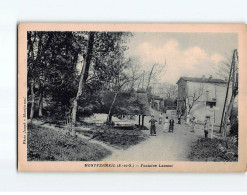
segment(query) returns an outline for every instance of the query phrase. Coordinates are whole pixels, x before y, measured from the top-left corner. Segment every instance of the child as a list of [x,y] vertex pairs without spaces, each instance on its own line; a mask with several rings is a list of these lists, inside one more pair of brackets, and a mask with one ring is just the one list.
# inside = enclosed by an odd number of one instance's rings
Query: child
[[205,138],[208,138],[208,134],[209,128],[208,120],[206,119],[205,118],[204,127]]
[[155,122],[157,122],[154,118],[154,116],[151,116],[151,120],[148,122],[151,123],[150,132],[151,137],[154,133],[154,136],[156,136],[156,131]]
[[169,123],[168,125],[169,122],[168,117],[166,117],[164,123],[164,132],[168,131],[168,127]]
[[170,119],[169,124],[169,132],[173,132],[174,128],[174,119],[172,119],[174,118]]
[[192,120],[192,127],[191,132],[193,132],[194,134],[195,130],[196,122],[197,122],[195,117],[193,117]]
[[159,116],[159,124],[162,124],[162,120],[163,118],[162,111]]

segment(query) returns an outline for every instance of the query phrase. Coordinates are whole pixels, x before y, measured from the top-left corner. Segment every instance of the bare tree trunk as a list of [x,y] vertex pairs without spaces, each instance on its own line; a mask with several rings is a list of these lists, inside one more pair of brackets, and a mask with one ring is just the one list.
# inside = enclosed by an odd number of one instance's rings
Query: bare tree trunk
[[31,105],[30,116],[31,126],[32,124],[33,117],[34,115],[35,101],[34,85],[34,82],[32,79],[31,84]]
[[154,68],[156,64],[155,63],[152,67],[152,68],[149,75],[148,82],[146,90],[147,91],[149,87],[152,75]]
[[[78,106],[78,101],[82,93],[84,83],[83,81],[83,69],[82,71],[82,72],[80,76],[79,84],[77,93],[76,97],[73,102],[72,117],[72,124],[75,125],[76,121],[77,112]],[[83,64],[83,68],[84,70],[85,65],[83,62],[84,66]],[[84,61],[85,63],[85,60]]]
[[39,117],[42,117],[43,115],[43,91],[41,91],[39,95]]
[[90,32],[89,34],[89,38],[88,43],[86,56],[84,57],[83,66],[81,72],[80,77],[77,94],[73,102],[72,117],[72,135],[75,136],[75,127],[77,115],[78,103],[78,99],[79,101],[81,94],[82,96],[83,88],[84,86],[88,77],[88,73],[92,57],[93,48],[94,38],[94,32]]
[[142,82],[143,75],[142,75],[139,82],[137,89],[141,88],[140,87],[141,82]]
[[111,120],[112,116],[111,118],[112,114],[111,111],[116,99],[118,92],[116,92],[112,103],[110,108],[109,111],[107,119],[107,122],[111,122]]

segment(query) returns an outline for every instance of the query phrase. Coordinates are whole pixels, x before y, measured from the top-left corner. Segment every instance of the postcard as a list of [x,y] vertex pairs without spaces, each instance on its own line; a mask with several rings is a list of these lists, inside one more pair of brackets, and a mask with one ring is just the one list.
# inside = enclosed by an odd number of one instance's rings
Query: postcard
[[247,125],[246,121],[247,111],[247,55],[247,26],[243,24],[169,24],[99,23],[19,23],[18,28],[18,171],[25,171],[125,172],[245,172],[247,163]]

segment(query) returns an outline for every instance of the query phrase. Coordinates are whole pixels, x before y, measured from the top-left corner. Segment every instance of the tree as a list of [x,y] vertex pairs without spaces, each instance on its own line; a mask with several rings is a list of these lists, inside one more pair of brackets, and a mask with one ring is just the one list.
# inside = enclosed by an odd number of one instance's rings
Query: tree
[[45,79],[43,79],[44,86],[45,92],[50,96],[51,100],[55,102],[57,108],[61,108],[61,112],[60,115],[64,115],[65,108],[70,106],[70,100],[75,96],[76,92],[75,84],[79,80],[77,72],[77,65],[80,61],[79,57],[81,53],[83,53],[85,49],[86,41],[84,35],[86,33],[80,32],[52,32],[54,39],[53,37],[52,43],[49,49],[46,53],[47,53],[46,59],[47,59],[45,70],[46,70]]
[[148,91],[150,86],[150,84],[152,80],[156,80],[159,75],[164,71],[166,70],[167,66],[167,64],[165,60],[164,64],[154,63],[151,68],[148,74],[147,78],[148,78],[147,80],[146,91]]
[[[124,71],[127,76],[133,81],[131,82],[129,82],[126,86],[127,90],[134,91],[135,91],[140,88],[140,84],[142,80],[143,76],[143,74],[140,70],[140,63],[138,59],[133,57],[130,57],[128,63],[129,64]],[[138,80],[138,85],[137,83]]]
[[[237,50],[234,50],[232,58],[232,60],[229,75],[229,80],[227,90],[228,91],[230,81],[232,81],[232,92],[230,101],[228,105],[227,110],[223,116],[224,116],[223,123],[223,127],[222,136],[225,137],[226,137],[227,132],[229,132],[229,128],[228,121],[230,118],[231,113],[233,108],[234,101],[236,97],[238,94],[238,54]],[[226,104],[227,97],[226,95],[226,99],[225,102]],[[224,114],[224,109],[223,112]]]
[[143,75],[143,81],[145,76],[146,79],[147,77],[146,92],[148,97],[148,101],[151,101],[152,97],[152,87],[150,86],[151,82],[157,80],[157,79],[162,72],[165,71],[167,66],[166,62],[166,60],[164,64],[162,64],[154,63],[151,68],[149,72],[148,71],[147,76]]
[[[78,59],[78,55],[83,49],[85,44],[84,38],[77,32],[51,32],[29,31],[28,36],[28,93],[31,92],[31,107],[30,118],[32,119],[34,115],[35,107],[36,95],[38,95],[38,107],[39,105],[38,114],[39,116],[43,116],[43,99],[48,98],[50,103],[52,102],[57,105],[53,107],[52,111],[58,108],[62,108],[62,110],[70,104],[70,100],[73,96],[74,90],[73,83],[77,78],[76,71],[77,73],[76,67]],[[63,116],[63,112],[56,115],[60,115]]]
[[[28,56],[27,63],[28,87],[29,85],[31,89],[31,108],[30,115],[31,125],[34,116],[35,104],[35,92],[34,88],[38,85],[40,86],[39,78],[40,74],[39,75],[39,70],[42,65],[44,52],[45,52],[52,38],[45,36],[43,32],[28,32],[27,35],[27,46],[28,44],[27,53],[27,58]],[[29,91],[29,87],[28,88],[28,93]]]
[[183,98],[185,102],[186,110],[187,123],[189,123],[189,119],[188,115],[189,116],[191,111],[193,107],[196,103],[202,96],[204,93],[204,87],[203,82],[202,84],[201,82],[199,87],[195,87],[191,90],[190,90],[183,94]]
[[120,93],[122,89],[124,86],[125,85],[131,82],[132,83],[138,78],[129,78],[128,75],[123,71],[128,67],[130,60],[130,58],[128,61],[123,63],[121,61],[117,62],[119,63],[118,67],[118,72],[115,72],[115,74],[113,74],[113,84],[112,88],[115,94],[111,105],[109,109],[107,120],[107,122],[111,122],[112,120],[112,113],[111,111],[114,104],[116,100],[118,93]]
[[217,71],[217,75],[221,78],[225,80],[227,79],[230,73],[231,66],[232,60],[232,56],[230,55],[226,55],[224,60],[222,60],[220,64],[216,70]]
[[[31,122],[34,116],[36,101],[38,106],[38,115],[43,117],[43,103],[44,99],[50,105],[45,107],[52,117],[59,117],[61,119],[70,115],[72,125],[75,126],[78,114],[77,115],[78,108],[88,107],[87,102],[89,102],[93,94],[100,90],[115,90],[118,84],[121,84],[122,80],[126,80],[127,77],[124,71],[129,65],[129,61],[124,59],[124,53],[127,49],[125,44],[127,38],[132,34],[123,32],[45,32],[33,31],[28,33],[28,94],[30,98],[31,105],[30,114]],[[83,64],[82,69],[78,71],[80,63]],[[134,83],[132,78],[132,83]]]
[[74,128],[76,121],[77,112],[78,106],[78,101],[83,92],[83,89],[87,80],[88,76],[88,73],[92,58],[93,47],[94,41],[94,32],[89,32],[89,35],[87,49],[86,53],[84,57],[83,65],[80,76],[80,80],[79,81],[77,94],[73,102],[72,117],[72,123],[73,127],[72,131],[73,135],[75,135],[75,131]]
[[[124,45],[124,38],[128,36],[130,33],[116,32],[89,32],[88,36],[88,40],[87,49],[83,58],[84,58],[82,71],[81,71],[77,94],[73,102],[72,117],[72,124],[74,128],[77,119],[78,101],[83,99],[84,96],[84,101],[79,101],[86,106],[86,94],[87,90],[95,91],[94,93],[98,90],[103,90],[111,88],[113,83],[117,82],[116,78],[121,79],[120,73],[124,65],[121,62],[123,58],[123,54],[126,49]],[[72,134],[75,134],[74,129]]]
[[154,69],[157,64],[156,63],[154,64],[153,65],[148,76],[147,87],[146,86],[146,91],[148,91],[151,79],[152,79]]
[[161,95],[163,98],[175,101],[177,98],[178,93],[178,89],[177,85],[170,83],[164,83],[160,86],[159,90],[161,93]]

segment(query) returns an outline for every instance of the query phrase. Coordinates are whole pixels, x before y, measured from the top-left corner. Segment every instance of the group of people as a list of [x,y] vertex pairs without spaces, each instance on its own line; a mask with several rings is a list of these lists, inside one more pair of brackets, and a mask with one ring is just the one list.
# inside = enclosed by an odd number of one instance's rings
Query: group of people
[[[164,127],[163,125],[164,131],[162,132],[173,132],[174,130],[174,123],[175,123],[173,118],[172,117],[169,121],[168,116],[166,116],[164,122]],[[151,123],[150,130],[150,135],[152,136],[156,136],[156,128],[155,123],[158,122],[158,121],[154,119],[154,116],[151,116],[149,123]],[[208,138],[209,128],[209,122],[207,117],[204,122],[204,130],[205,138]],[[196,128],[197,120],[194,116],[191,120],[191,132],[193,132],[194,133]],[[162,124],[163,118],[162,112],[159,117],[159,124]],[[178,123],[179,124],[181,124],[180,120]]]
[[[174,123],[175,123],[173,118],[172,117],[169,121],[168,116],[166,116],[164,122],[164,131],[165,133],[168,129],[168,132],[173,132],[174,130]],[[157,120],[155,120],[153,115],[152,115],[150,120],[149,123],[151,123],[150,130],[150,135],[152,136],[156,136],[156,128],[155,123],[158,122]],[[163,118],[162,112],[159,117],[159,125],[160,124],[162,124]]]

